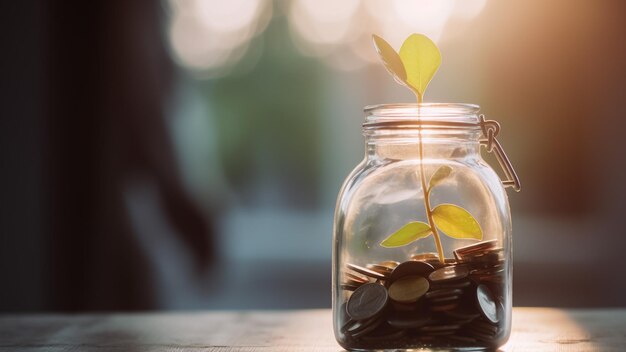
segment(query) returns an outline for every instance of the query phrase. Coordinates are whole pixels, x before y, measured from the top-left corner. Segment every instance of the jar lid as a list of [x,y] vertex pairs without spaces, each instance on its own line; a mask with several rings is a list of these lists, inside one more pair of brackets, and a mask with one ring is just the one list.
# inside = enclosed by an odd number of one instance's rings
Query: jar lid
[[418,104],[412,103],[400,103],[398,104],[383,104],[366,106],[364,109],[365,117],[364,127],[377,127],[394,124],[404,125],[409,124],[432,125],[449,124],[453,126],[460,127],[464,126],[470,127],[479,125],[479,120],[478,113],[481,107],[473,104],[453,103],[424,103]]

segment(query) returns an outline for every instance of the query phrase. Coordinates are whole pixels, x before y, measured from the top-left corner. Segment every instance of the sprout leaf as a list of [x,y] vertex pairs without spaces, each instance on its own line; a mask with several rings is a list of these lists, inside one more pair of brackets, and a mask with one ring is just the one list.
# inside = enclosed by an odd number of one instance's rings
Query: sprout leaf
[[388,72],[392,75],[397,82],[408,87],[407,76],[406,71],[399,55],[391,46],[391,45],[382,38],[376,35],[372,35],[373,40],[375,48],[380,58]]
[[418,239],[426,237],[431,233],[431,229],[429,225],[423,222],[416,221],[408,223],[381,242],[380,245],[384,247],[398,247],[406,245]]
[[481,228],[479,224],[473,216],[466,210],[458,206],[450,204],[441,204],[433,210],[432,215],[435,225],[448,236],[457,239],[471,239],[482,240],[483,236]]
[[441,64],[441,54],[434,42],[424,35],[420,34],[411,34],[404,42],[401,47],[399,54],[405,70],[409,87],[415,92],[418,97],[418,102],[422,102],[425,91],[428,85]]
[[439,184],[452,173],[452,168],[448,166],[444,165],[444,166],[439,167],[431,177],[429,183],[429,190],[433,188],[435,186]]

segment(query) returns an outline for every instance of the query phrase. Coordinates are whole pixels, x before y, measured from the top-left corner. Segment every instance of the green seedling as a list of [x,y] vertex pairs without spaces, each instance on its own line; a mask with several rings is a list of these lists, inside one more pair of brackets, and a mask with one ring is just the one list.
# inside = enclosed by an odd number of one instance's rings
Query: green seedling
[[[439,259],[443,264],[445,260],[439,232],[456,239],[465,239],[482,240],[483,236],[480,225],[468,211],[459,206],[451,204],[441,204],[432,208],[430,202],[431,189],[444,182],[454,171],[450,166],[441,166],[431,176],[427,187],[424,173],[422,135],[419,130],[419,176],[422,188],[426,212],[427,222],[413,221],[406,224],[383,240],[380,245],[388,248],[404,246],[433,234],[438,253]],[[418,120],[419,118],[419,107],[423,100],[425,91],[441,63],[441,54],[435,43],[425,36],[420,34],[412,34],[402,44],[399,54],[381,37],[373,35],[374,44],[377,51],[386,68],[396,81],[411,90],[416,95],[418,104]]]

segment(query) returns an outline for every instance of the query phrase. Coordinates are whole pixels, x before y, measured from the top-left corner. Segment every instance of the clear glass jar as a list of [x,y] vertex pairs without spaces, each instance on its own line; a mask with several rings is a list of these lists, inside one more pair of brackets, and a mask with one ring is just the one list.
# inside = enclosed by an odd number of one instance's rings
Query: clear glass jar
[[[511,328],[511,218],[505,186],[512,186],[519,191],[519,181],[495,137],[500,128],[495,121],[485,121],[477,105],[459,104],[395,104],[365,107],[366,119],[363,125],[366,151],[365,158],[346,179],[339,194],[335,213],[333,251],[333,315],[335,336],[340,345],[349,350],[403,350],[414,349],[447,350],[490,349],[499,347],[507,341]],[[481,143],[495,152],[509,180],[501,182],[497,174],[480,156]],[[422,222],[415,230],[411,227],[395,238],[404,244],[389,246],[385,240],[411,222]],[[478,224],[473,233],[467,229],[471,222],[462,212],[445,215],[450,203],[454,209],[464,209]]]

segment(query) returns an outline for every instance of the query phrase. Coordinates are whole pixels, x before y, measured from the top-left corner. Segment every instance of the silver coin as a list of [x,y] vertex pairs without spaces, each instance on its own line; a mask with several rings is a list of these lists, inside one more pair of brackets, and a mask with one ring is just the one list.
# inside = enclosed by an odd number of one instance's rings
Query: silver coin
[[362,285],[353,292],[347,303],[347,312],[350,317],[356,320],[362,320],[369,319],[376,316],[381,313],[387,304],[389,298],[387,290],[383,285],[372,283]]
[[495,324],[499,322],[499,316],[496,302],[491,292],[487,286],[481,284],[477,288],[477,292],[476,294],[478,306],[480,313],[489,321]]
[[379,321],[378,317],[373,317],[373,318],[362,320],[356,321],[358,320],[350,320],[344,324],[344,325],[341,329],[342,333],[350,335],[357,334],[375,324]]
[[377,317],[375,317],[371,319],[372,322],[368,324],[364,327],[358,331],[354,332],[351,334],[353,338],[358,338],[368,334],[375,330],[381,323],[383,321]]

